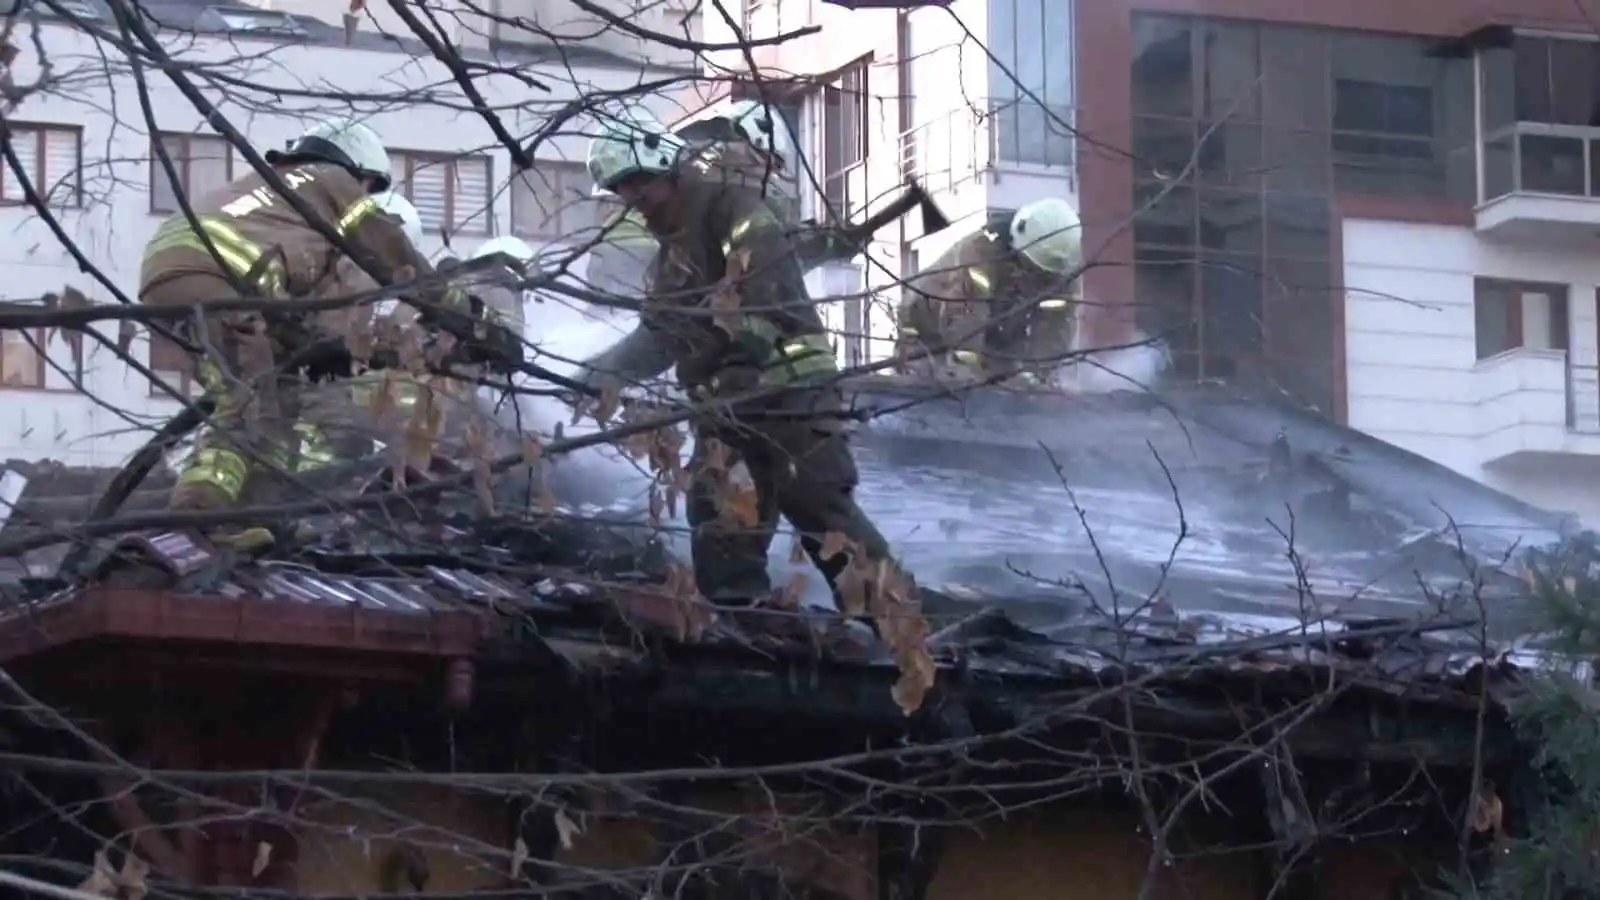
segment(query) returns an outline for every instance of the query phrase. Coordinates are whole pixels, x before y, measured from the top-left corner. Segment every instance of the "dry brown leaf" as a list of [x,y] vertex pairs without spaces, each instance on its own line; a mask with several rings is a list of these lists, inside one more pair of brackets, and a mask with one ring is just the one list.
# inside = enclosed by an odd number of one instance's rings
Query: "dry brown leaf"
[[547,515],[552,515],[557,511],[558,505],[557,499],[547,480],[541,476],[540,481],[540,492],[538,501],[541,512]]
[[836,584],[842,606],[841,612],[846,616],[857,617],[866,614],[868,602],[868,580],[860,565],[852,562],[841,571],[836,580]]
[[825,533],[819,553],[820,558],[824,561],[831,560],[848,549],[849,543],[845,535],[836,531],[830,531]]
[[129,853],[124,856],[124,863],[117,877],[123,889],[122,900],[142,900],[150,891],[146,879],[150,869],[149,864],[134,854]]
[[570,851],[573,847],[573,838],[583,833],[583,828],[563,810],[558,809],[554,814],[553,818],[561,848]]
[[1494,832],[1499,834],[1503,829],[1504,811],[1502,801],[1498,798],[1492,782],[1484,781],[1474,798],[1471,821],[1471,826],[1476,833]]
[[615,416],[621,405],[621,390],[619,385],[609,384],[604,388],[592,414],[595,421],[602,426],[607,425],[612,417]]
[[791,544],[789,556],[789,561],[793,564],[803,564],[807,558],[807,553],[803,541],[797,534]]
[[75,888],[81,892],[106,897],[110,897],[116,894],[117,886],[114,872],[104,851],[99,851],[95,855],[90,876]]
[[520,836],[514,840],[510,865],[510,877],[515,878],[519,877],[529,857],[529,850],[524,840]]
[[130,353],[132,344],[139,331],[138,327],[133,321],[125,320],[119,324],[116,346],[119,352],[125,355]]
[[543,451],[543,447],[537,439],[530,436],[524,437],[522,448],[522,460],[524,464],[531,465],[535,464],[541,459]]
[[7,40],[0,43],[0,65],[7,66],[11,66],[21,51],[11,41]]
[[354,14],[362,12],[365,8],[365,0],[350,0],[348,11],[349,13]]
[[251,868],[251,874],[253,878],[258,878],[270,864],[273,848],[271,844],[265,841],[260,841],[257,845]]
[[760,510],[759,497],[755,489],[742,489],[730,484],[719,498],[719,511],[723,517],[743,528],[755,528],[760,522]]

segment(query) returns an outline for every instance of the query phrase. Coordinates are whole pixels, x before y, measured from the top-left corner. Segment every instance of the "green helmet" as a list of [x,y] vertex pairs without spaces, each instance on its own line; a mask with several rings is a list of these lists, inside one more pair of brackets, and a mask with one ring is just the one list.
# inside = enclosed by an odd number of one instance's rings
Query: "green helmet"
[[1082,228],[1078,213],[1068,201],[1057,198],[1046,198],[1026,204],[1013,215],[1010,229],[1012,244],[1023,257],[1043,271],[1065,275],[1082,265]]
[[662,175],[673,171],[686,144],[664,125],[646,113],[632,111],[621,116],[602,119],[599,135],[591,142],[588,155],[588,169],[597,187],[609,191],[625,178],[639,174]]
[[264,155],[267,162],[274,164],[314,161],[333,163],[349,170],[353,175],[374,178],[373,193],[388,190],[392,183],[392,164],[382,139],[371,127],[349,118],[333,118],[319,123],[288,144],[283,151],[270,150]]

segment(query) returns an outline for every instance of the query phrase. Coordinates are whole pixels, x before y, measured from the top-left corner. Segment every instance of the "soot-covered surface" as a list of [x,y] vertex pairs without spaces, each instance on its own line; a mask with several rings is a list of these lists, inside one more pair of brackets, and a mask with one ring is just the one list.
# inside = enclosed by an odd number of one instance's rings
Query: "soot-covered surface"
[[[943,644],[984,643],[1001,668],[1078,665],[1130,630],[1141,634],[1146,656],[1161,657],[1175,645],[1249,646],[1263,635],[1399,627],[1407,642],[1422,640],[1402,623],[1422,623],[1429,636],[1405,658],[1441,675],[1472,664],[1484,649],[1469,623],[1487,611],[1490,640],[1501,650],[1515,650],[1530,629],[1515,559],[1519,548],[1556,543],[1567,523],[1415,456],[1270,398],[1249,398],[1215,385],[1160,394],[1026,395],[993,391],[930,399],[923,388],[881,380],[862,384],[855,403],[878,412],[856,434],[862,501],[925,590],[925,609]],[[458,514],[448,546],[476,559],[608,580],[653,581],[684,548],[681,520],[656,531],[643,525],[645,476],[613,456],[591,452],[564,461],[550,471],[563,509],[536,525],[503,516],[491,526]],[[402,572],[392,557],[367,566],[359,557],[417,545],[417,532],[397,538],[343,532],[330,523],[320,540],[336,557],[300,547],[281,560],[223,576],[244,592],[282,601],[348,603],[406,612],[391,591],[412,597],[414,609],[522,597],[533,609],[555,611],[595,592],[563,588],[558,577],[492,577],[490,588],[441,553]],[[97,475],[17,464],[13,470],[33,476],[1,538],[85,508]],[[789,578],[789,541],[781,538],[773,549],[775,584]],[[502,513],[522,494],[515,473],[499,486]],[[353,575],[378,580],[317,589],[317,581]],[[814,576],[806,600],[827,607],[827,592]],[[49,571],[51,553],[32,564],[35,575]],[[216,590],[217,572],[207,582],[179,589]],[[68,505],[59,498],[70,481],[77,498]]]

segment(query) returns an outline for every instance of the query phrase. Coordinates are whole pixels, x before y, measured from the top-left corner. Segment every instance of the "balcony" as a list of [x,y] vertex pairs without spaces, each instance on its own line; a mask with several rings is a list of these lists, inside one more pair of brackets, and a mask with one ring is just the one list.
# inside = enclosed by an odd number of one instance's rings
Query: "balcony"
[[1481,361],[1473,371],[1480,456],[1483,465],[1536,464],[1553,456],[1600,456],[1600,374],[1595,366],[1572,365],[1566,350],[1515,349]]
[[1518,241],[1567,242],[1592,239],[1600,228],[1600,127],[1524,122],[1517,122],[1483,135],[1481,163],[1481,201],[1476,211],[1476,230],[1482,234]]
[[1065,179],[1067,190],[1076,192],[1075,151],[1076,138],[1070,129],[1076,118],[1072,106],[1040,104],[1029,100],[1006,99],[970,102],[931,119],[901,135],[901,162],[904,175],[917,178],[932,191],[949,192],[982,176],[1033,174],[1053,179]]

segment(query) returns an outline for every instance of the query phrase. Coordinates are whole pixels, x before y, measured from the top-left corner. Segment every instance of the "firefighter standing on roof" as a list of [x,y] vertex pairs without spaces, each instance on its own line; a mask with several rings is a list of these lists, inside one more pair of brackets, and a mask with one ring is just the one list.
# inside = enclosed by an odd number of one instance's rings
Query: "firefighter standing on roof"
[[[685,152],[705,164],[707,177],[760,193],[794,236],[795,251],[805,271],[828,262],[848,259],[863,252],[863,244],[844,229],[798,221],[793,212],[799,207],[789,195],[799,162],[798,151],[783,121],[759,101],[740,101],[722,114],[683,126],[674,133],[688,145]],[[633,296],[644,293],[645,275],[657,244],[636,212],[623,208],[613,213],[602,227],[604,234],[591,253],[588,279],[592,288],[610,294]],[[611,192],[599,188],[596,197],[612,199]]]
[[[307,424],[298,424],[297,375],[276,370],[289,355],[309,341],[344,336],[348,310],[325,314],[228,312],[205,315],[200,328],[188,327],[186,339],[203,349],[199,378],[218,403],[210,424],[197,436],[195,452],[186,459],[169,504],[184,511],[223,508],[239,503],[257,474],[275,469],[290,473],[327,462],[332,454],[325,437]],[[138,298],[148,305],[202,307],[209,301],[244,298],[268,301],[309,296],[326,287],[342,252],[254,171],[222,188],[189,200],[194,220],[180,211],[161,224],[145,250]],[[391,163],[380,136],[366,125],[337,118],[315,126],[281,152],[269,151],[265,158],[291,192],[349,246],[359,248],[385,285],[432,274],[397,221],[382,213],[373,195],[391,186]]]
[[907,284],[899,313],[898,351],[908,371],[926,374],[950,360],[981,374],[1004,376],[1021,372],[1042,376],[1058,365],[1071,348],[1074,277],[1081,267],[1081,225],[1075,209],[1065,200],[1050,198],[1027,204],[1015,212],[993,214],[983,229],[962,239]]
[[[599,187],[614,191],[641,214],[662,245],[653,263],[652,294],[634,334],[586,364],[585,381],[592,389],[652,376],[675,364],[679,381],[692,396],[709,401],[768,388],[793,388],[692,422],[696,437],[688,508],[696,582],[702,595],[722,605],[743,605],[772,595],[766,559],[779,517],[787,517],[838,596],[836,580],[847,562],[843,554],[820,559],[825,533],[839,532],[873,559],[887,560],[890,547],[854,501],[857,472],[840,417],[842,394],[827,378],[837,372],[831,346],[818,315],[808,298],[787,230],[757,191],[707,177],[709,167],[680,164],[686,143],[644,116],[609,122],[590,147],[589,168]],[[730,517],[719,493],[742,467],[756,492],[755,526]]]

